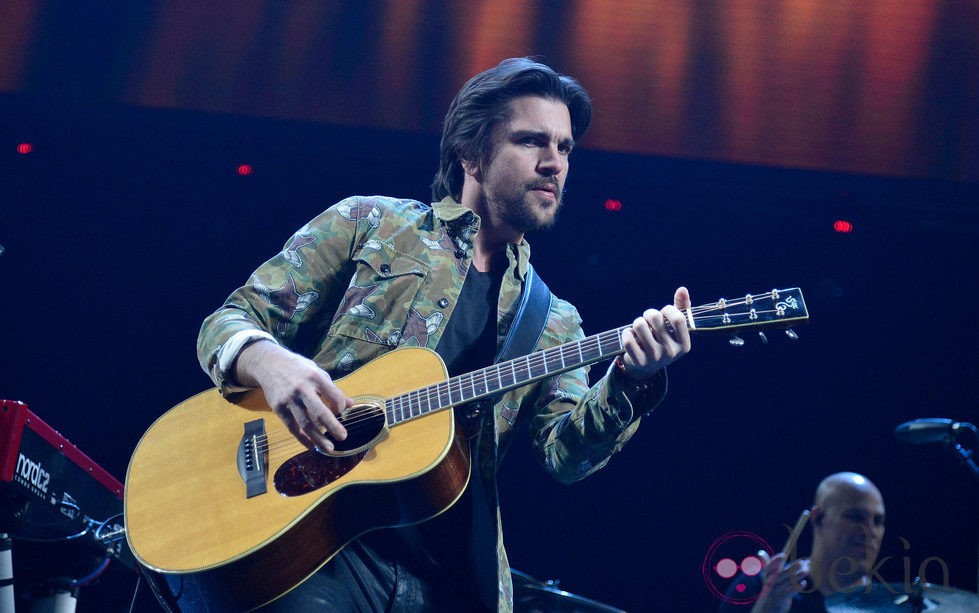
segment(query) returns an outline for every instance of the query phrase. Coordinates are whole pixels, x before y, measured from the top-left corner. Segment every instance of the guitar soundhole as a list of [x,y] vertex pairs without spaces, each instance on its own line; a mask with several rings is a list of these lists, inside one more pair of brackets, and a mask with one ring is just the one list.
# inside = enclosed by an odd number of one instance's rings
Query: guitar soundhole
[[312,451],[303,452],[284,462],[275,473],[273,481],[277,491],[284,496],[297,496],[306,494],[321,488],[338,479],[354,468],[366,454],[385,434],[386,419],[383,408],[373,402],[354,405],[340,414],[339,419],[346,429],[348,436],[344,441],[334,441],[335,449],[329,454]]
[[291,458],[281,465],[275,474],[273,480],[276,490],[284,496],[300,496],[317,490],[338,479],[355,467],[367,452],[354,455],[338,457],[325,455],[315,451],[306,451]]
[[344,426],[347,432],[347,438],[342,441],[334,441],[335,454],[341,454],[355,452],[374,443],[384,431],[386,424],[385,414],[383,408],[373,403],[355,404],[340,414],[339,420]]

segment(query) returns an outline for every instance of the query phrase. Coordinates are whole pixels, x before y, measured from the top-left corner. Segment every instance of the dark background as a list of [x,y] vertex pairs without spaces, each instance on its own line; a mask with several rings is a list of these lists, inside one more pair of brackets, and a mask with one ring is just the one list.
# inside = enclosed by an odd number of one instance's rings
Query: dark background
[[[931,556],[946,563],[952,585],[976,591],[979,534],[977,481],[939,445],[912,446],[894,440],[893,428],[905,420],[935,416],[977,422],[975,310],[979,188],[974,162],[975,90],[948,87],[928,104],[941,110],[943,137],[907,151],[905,162],[867,173],[826,155],[778,165],[712,151],[645,152],[584,144],[574,154],[565,209],[556,230],[530,237],[536,266],[555,293],[576,303],[590,334],[627,323],[644,308],[666,304],[679,283],[690,287],[696,304],[780,287],[801,286],[812,318],[793,342],[777,332],[734,349],[721,337],[697,336],[692,353],[671,369],[669,396],[620,455],[596,475],[570,488],[553,482],[534,464],[524,435],[503,464],[504,527],[512,566],[541,579],[559,579],[563,589],[632,611],[711,610],[717,603],[700,569],[713,542],[731,532],[750,531],[777,547],[823,476],[839,470],[857,470],[873,479],[885,496],[889,520],[880,575],[897,582]],[[413,124],[346,122],[181,102],[154,104],[120,95],[112,75],[130,75],[117,50],[136,44],[133,23],[151,23],[175,3],[148,3],[146,12],[103,10],[76,32],[75,21],[93,16],[69,3],[25,3],[37,9],[20,56],[23,68],[0,95],[0,274],[4,289],[0,398],[21,400],[121,481],[138,438],[160,413],[209,385],[193,354],[199,323],[298,227],[331,203],[349,194],[386,194],[426,199],[437,159],[438,117],[464,78],[505,56],[545,50],[557,68],[571,73],[580,62],[542,38],[528,47],[491,47],[481,65],[461,75],[431,74],[446,81],[411,103],[439,109]],[[132,597],[136,575],[114,562],[98,581],[81,589],[79,611],[126,610]],[[958,84],[975,82],[975,41],[957,34],[948,15],[967,5],[939,2],[947,17],[929,47],[956,59]],[[330,55],[332,72],[364,67],[363,50]],[[260,83],[247,96],[274,96],[275,84]],[[852,221],[853,233],[833,232],[836,219]],[[703,91],[715,71],[689,77]],[[608,197],[622,201],[622,211],[609,212],[602,206]],[[941,583],[938,564],[930,565],[928,578]],[[423,60],[442,57],[428,42]],[[18,143],[32,142],[31,154],[17,154]],[[205,79],[222,97],[241,100]],[[236,171],[245,162],[254,168],[246,177]],[[367,50],[380,41],[356,39]],[[596,122],[597,138],[611,132]]]

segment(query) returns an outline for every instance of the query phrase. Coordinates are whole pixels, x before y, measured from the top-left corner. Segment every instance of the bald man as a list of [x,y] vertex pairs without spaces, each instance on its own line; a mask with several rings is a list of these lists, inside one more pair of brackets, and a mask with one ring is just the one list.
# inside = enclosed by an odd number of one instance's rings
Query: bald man
[[[813,529],[812,550],[808,558],[798,559],[786,566],[787,556],[781,552],[770,559],[763,551],[760,555],[764,565],[756,583],[761,595],[752,609],[752,613],[826,612],[825,599],[837,593],[853,591],[869,584],[870,574],[879,552],[885,529],[885,509],[883,499],[877,487],[863,475],[851,472],[841,472],[826,477],[817,488],[809,520]],[[726,603],[720,611],[739,610]]]

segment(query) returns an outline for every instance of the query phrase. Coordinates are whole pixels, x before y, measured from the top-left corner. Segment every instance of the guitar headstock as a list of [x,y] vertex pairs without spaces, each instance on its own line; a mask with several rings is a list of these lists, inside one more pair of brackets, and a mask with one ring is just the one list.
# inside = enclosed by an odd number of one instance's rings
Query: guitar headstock
[[783,328],[788,336],[794,339],[798,338],[790,326],[795,323],[807,321],[809,316],[801,290],[797,288],[789,288],[748,295],[734,299],[721,299],[716,302],[691,308],[687,313],[688,323],[692,331],[705,332],[726,332],[734,334],[730,342],[737,347],[745,343],[736,335],[737,331],[748,329],[758,330],[763,342],[768,342],[763,331],[768,328]]

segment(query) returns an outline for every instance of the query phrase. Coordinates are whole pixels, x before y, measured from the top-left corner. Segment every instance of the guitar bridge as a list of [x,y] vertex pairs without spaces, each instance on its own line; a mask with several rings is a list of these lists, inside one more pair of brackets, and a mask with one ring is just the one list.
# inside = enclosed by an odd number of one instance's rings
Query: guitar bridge
[[264,424],[264,419],[258,419],[244,424],[244,433],[238,447],[237,454],[237,462],[238,472],[245,484],[247,499],[267,492],[268,451],[267,445],[261,444],[266,440]]

